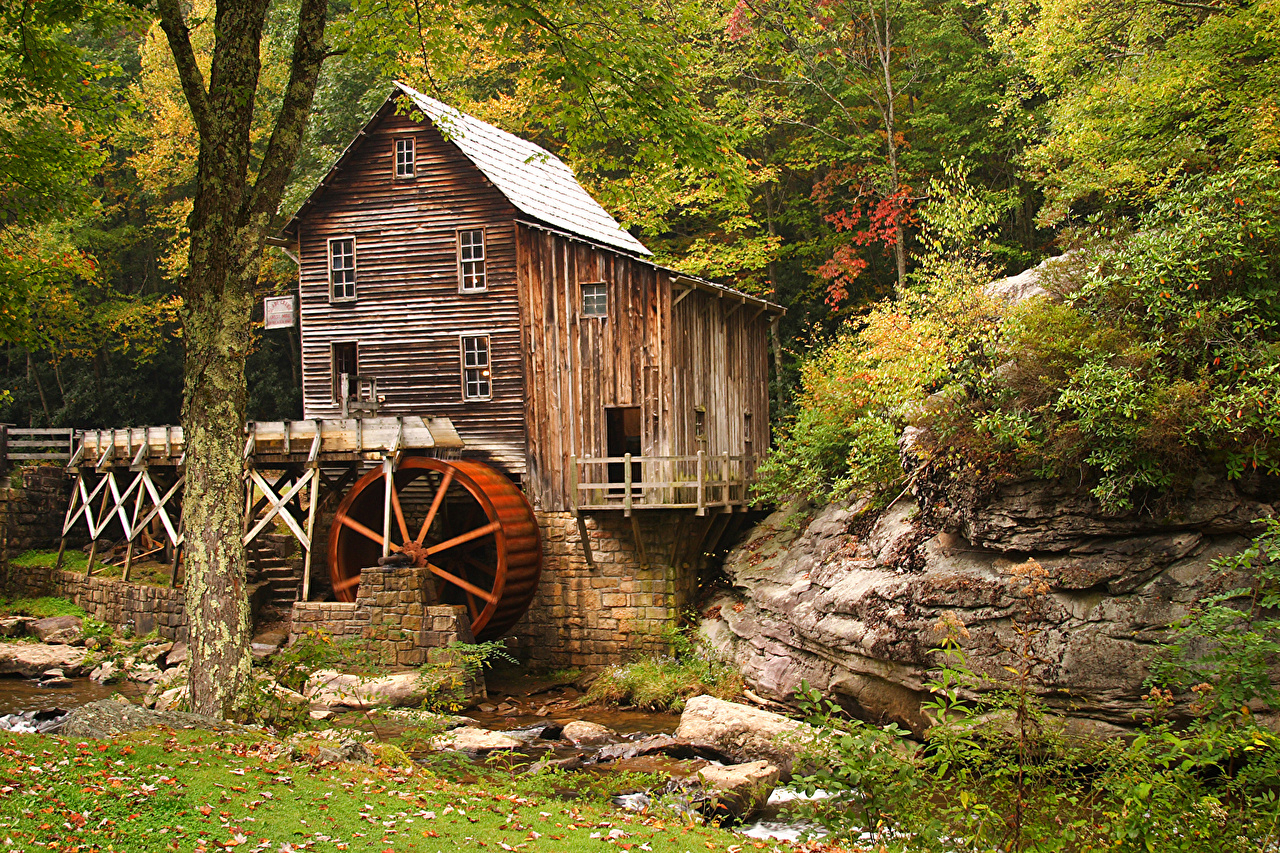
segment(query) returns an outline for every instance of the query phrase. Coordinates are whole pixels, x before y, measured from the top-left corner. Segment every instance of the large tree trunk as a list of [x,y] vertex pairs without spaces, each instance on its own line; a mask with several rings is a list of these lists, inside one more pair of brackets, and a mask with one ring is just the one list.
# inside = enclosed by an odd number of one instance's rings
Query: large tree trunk
[[221,717],[231,712],[248,681],[251,660],[248,647],[250,628],[243,535],[243,431],[246,407],[245,358],[249,348],[252,301],[264,243],[301,143],[322,59],[327,0],[302,0],[288,88],[255,182],[249,180],[250,136],[260,68],[259,47],[269,0],[218,0],[215,17],[215,42],[207,90],[178,0],[158,0],[157,7],[200,138],[196,193],[190,220],[189,272],[184,291],[183,325],[186,350],[183,420],[186,455],[184,510],[186,569],[184,586],[190,636],[191,704],[195,713]]

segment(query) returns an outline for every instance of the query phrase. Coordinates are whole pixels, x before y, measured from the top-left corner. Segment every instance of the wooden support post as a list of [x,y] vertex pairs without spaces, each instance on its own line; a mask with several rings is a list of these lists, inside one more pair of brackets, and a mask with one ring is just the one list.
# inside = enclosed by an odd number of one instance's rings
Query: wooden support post
[[649,563],[640,528],[637,516],[633,515],[630,518],[633,539],[639,553],[642,568],[648,569]]
[[624,454],[624,517],[632,517],[632,457],[630,453]]
[[696,514],[703,517],[706,513],[705,498],[705,459],[706,451],[700,449],[697,453],[697,466],[696,470],[697,482],[697,507]]
[[[575,517],[579,517],[578,482],[579,484],[577,458],[574,454],[569,457],[569,487],[568,502],[571,514]],[[591,563],[589,557],[587,562]]]
[[588,568],[594,570],[595,566],[593,555],[590,542],[589,532],[585,524],[585,519],[580,513],[575,513],[578,530],[582,542],[585,558]]
[[722,483],[723,512],[730,513],[733,511],[730,501],[730,458],[729,454],[726,450],[722,455],[721,467]]
[[[98,534],[105,529],[107,517],[106,513],[107,503],[111,493],[111,489],[104,489],[98,513],[101,526],[96,532],[90,525],[91,543],[85,574],[86,578],[90,577],[95,563],[97,548]],[[113,477],[113,473],[108,469],[104,474],[104,479]]]
[[394,487],[394,473],[392,457],[388,456],[384,458],[382,465],[385,483],[384,494],[384,515],[382,537],[382,558],[388,558],[390,553],[390,547],[392,504],[392,498]]
[[[170,588],[176,588],[176,583],[177,579],[182,547],[185,540],[185,501],[180,514],[173,552],[173,558],[170,575]],[[179,483],[183,479],[179,477]]]
[[57,558],[55,565],[55,571],[61,570],[64,559],[66,544],[66,537],[65,535],[61,537]]
[[309,592],[311,575],[312,557],[315,541],[314,535],[318,501],[318,493],[320,479],[318,461],[310,465],[311,477],[306,527],[308,542],[304,556],[304,571],[302,587],[300,591],[300,600],[305,601],[309,600]]

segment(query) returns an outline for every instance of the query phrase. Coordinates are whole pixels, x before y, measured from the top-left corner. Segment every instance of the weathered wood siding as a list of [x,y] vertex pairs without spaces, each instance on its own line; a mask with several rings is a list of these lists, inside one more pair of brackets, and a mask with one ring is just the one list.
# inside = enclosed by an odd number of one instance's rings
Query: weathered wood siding
[[[672,275],[651,265],[534,227],[517,225],[518,266],[526,347],[528,454],[526,490],[540,510],[563,511],[569,507],[569,457],[607,456],[605,410],[610,407],[640,407],[642,454],[654,456],[762,452],[768,447],[768,320],[757,307],[699,291],[687,294],[673,310]],[[581,317],[581,284],[597,282],[608,285],[608,317]],[[706,442],[695,440],[696,406],[706,407]],[[746,432],[745,412],[751,412],[749,444]]]
[[[695,454],[701,449],[713,456],[763,453],[769,446],[769,382],[768,359],[769,317],[756,306],[740,302],[732,296],[696,290],[679,299],[672,312],[670,346],[672,353],[672,412],[668,421],[674,455]],[[696,430],[698,406],[705,410],[705,440],[698,440]]]
[[[664,342],[671,298],[665,277],[649,264],[536,228],[518,225],[518,270],[525,323],[527,391],[528,457],[529,477],[525,488],[538,508],[562,511],[568,507],[569,456],[604,456],[606,451],[605,407],[641,407],[643,452],[666,453],[660,422],[669,401],[669,385],[661,380],[670,373],[670,361]],[[606,283],[608,298],[608,317],[582,317],[580,284]]]
[[[332,393],[331,344],[357,342],[360,374],[378,377],[384,415],[449,416],[466,444],[466,451],[520,477],[524,473],[525,451],[523,368],[519,306],[516,286],[515,209],[454,146],[435,130],[385,108],[380,120],[370,126],[349,159],[299,221],[301,335],[305,418],[337,417],[339,409]],[[492,401],[463,401],[459,339],[461,334],[491,336]],[[487,293],[459,294],[456,234],[462,228],[486,228]],[[351,236],[356,240],[357,300],[332,304],[329,298],[328,239]],[[417,174],[413,181],[393,178],[394,141],[407,135],[415,137]]]

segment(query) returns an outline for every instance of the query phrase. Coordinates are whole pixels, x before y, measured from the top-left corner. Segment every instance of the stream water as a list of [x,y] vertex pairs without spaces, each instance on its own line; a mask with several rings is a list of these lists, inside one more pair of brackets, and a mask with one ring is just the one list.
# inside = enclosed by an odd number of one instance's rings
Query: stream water
[[[576,756],[588,759],[600,745],[575,747],[564,741],[539,739],[529,731],[579,720],[597,723],[618,733],[615,743],[674,732],[679,722],[678,716],[665,713],[576,706],[581,694],[571,686],[516,679],[502,679],[490,685],[490,699],[466,711],[466,716],[489,730],[511,733],[529,742],[528,756],[531,764],[538,759],[571,759]],[[36,680],[0,676],[0,717],[27,712],[67,711],[118,694],[136,702],[143,691],[132,682],[103,686],[87,678],[70,679],[71,685],[57,688],[40,687]],[[826,834],[814,823],[784,817],[788,806],[797,800],[797,793],[781,787],[775,792],[763,812],[755,816],[755,822],[737,827],[739,832],[757,839],[801,840]],[[691,775],[701,765],[659,754],[621,759],[584,768],[585,772],[602,773],[630,772],[659,773],[678,779]],[[652,802],[648,792],[638,791],[619,798],[616,802],[622,808],[645,808]],[[384,721],[377,725],[382,737],[399,735],[407,726]],[[369,729],[360,715],[348,715],[340,724]]]

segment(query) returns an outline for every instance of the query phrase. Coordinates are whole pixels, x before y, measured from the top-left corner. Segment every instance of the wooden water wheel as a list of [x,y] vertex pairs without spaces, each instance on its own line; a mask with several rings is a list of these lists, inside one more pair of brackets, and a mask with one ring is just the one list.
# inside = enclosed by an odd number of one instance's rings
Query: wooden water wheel
[[434,577],[439,602],[466,605],[471,615],[473,632],[479,640],[496,639],[510,629],[530,605],[541,572],[542,552],[538,525],[530,503],[512,481],[489,466],[474,461],[405,456],[387,479],[385,466],[373,470],[356,482],[340,503],[328,540],[328,562],[335,595],[340,601],[355,601],[361,569],[385,563],[426,568]]

